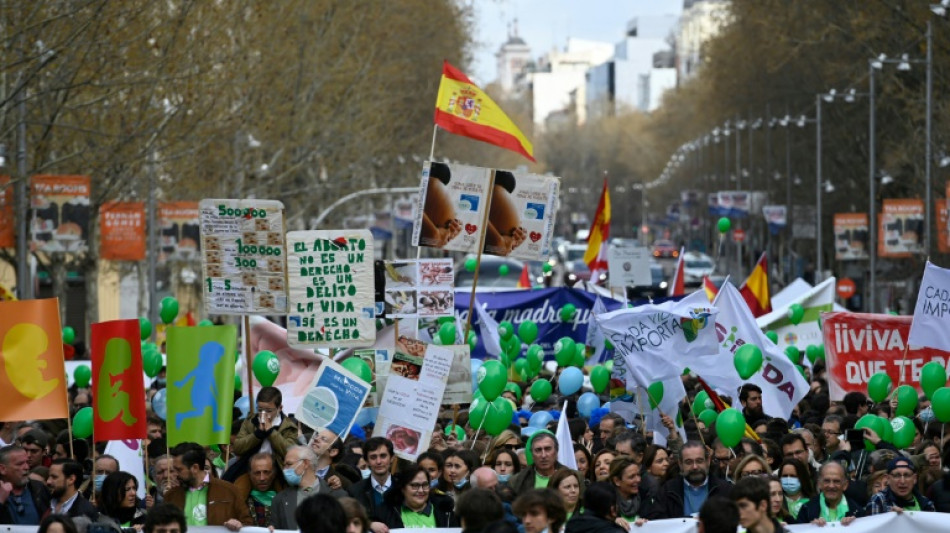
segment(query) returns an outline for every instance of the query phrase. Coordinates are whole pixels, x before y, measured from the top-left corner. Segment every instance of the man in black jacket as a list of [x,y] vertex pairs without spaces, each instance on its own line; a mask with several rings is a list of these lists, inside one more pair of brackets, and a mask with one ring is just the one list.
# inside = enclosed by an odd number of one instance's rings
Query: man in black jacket
[[98,518],[100,512],[78,491],[83,479],[83,467],[78,463],[68,459],[56,459],[49,468],[49,473],[46,483],[51,495],[50,512],[54,514],[65,514],[72,518],[84,516],[94,523]]
[[49,495],[43,483],[29,479],[29,465],[27,452],[21,447],[17,445],[11,445],[0,448],[0,524],[38,525],[43,517],[49,509]]
[[364,456],[371,471],[370,477],[350,486],[346,491],[366,509],[371,521],[371,529],[376,533],[382,533],[388,529],[378,518],[379,514],[378,509],[383,506],[383,494],[388,490],[392,483],[390,471],[394,457],[394,450],[393,443],[384,437],[374,437],[367,440],[363,446]]
[[617,488],[613,484],[606,482],[597,482],[588,487],[584,495],[584,511],[571,517],[565,527],[565,533],[627,533],[627,528],[619,525],[616,521],[618,517],[617,512],[617,503],[619,496]]
[[862,508],[853,500],[847,497],[844,493],[848,486],[848,478],[842,465],[836,462],[828,462],[819,469],[818,487],[820,491],[819,497],[813,498],[801,508],[797,517],[797,524],[812,524],[823,526],[830,522],[839,522],[843,525],[847,525],[854,521],[858,513]]
[[708,475],[709,463],[705,447],[699,442],[689,440],[683,447],[679,455],[681,475],[669,480],[663,485],[654,505],[646,518],[653,519],[675,518],[696,516],[706,499],[713,496],[728,497],[731,488],[728,482]]

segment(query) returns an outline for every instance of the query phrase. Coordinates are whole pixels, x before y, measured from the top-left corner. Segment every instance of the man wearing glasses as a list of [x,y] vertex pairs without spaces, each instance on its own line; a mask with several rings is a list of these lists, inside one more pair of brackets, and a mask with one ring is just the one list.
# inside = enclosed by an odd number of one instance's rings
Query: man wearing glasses
[[843,419],[837,415],[827,415],[823,422],[821,428],[825,438],[825,447],[826,455],[829,457],[839,449],[839,438],[842,434],[841,426]]
[[275,387],[263,387],[258,393],[256,402],[257,414],[244,420],[231,450],[241,458],[238,464],[242,464],[244,468],[237,471],[226,473],[224,479],[234,479],[247,471],[247,467],[250,457],[258,453],[273,453],[278,463],[279,467],[283,468],[284,457],[290,447],[297,445],[298,429],[294,421],[283,415],[281,408],[282,396],[280,390]]
[[21,447],[17,445],[8,445],[0,449],[0,524],[38,525],[42,516],[49,510],[50,496],[44,484],[40,482],[28,479],[30,470],[27,452]]
[[345,492],[331,489],[327,483],[321,481],[316,472],[317,457],[314,451],[308,446],[293,446],[287,451],[282,475],[289,486],[274,497],[271,508],[271,525],[276,529],[298,530],[298,526],[295,516],[299,504],[308,497],[318,494],[326,494],[337,498],[346,496]]
[[690,441],[685,443],[679,455],[681,474],[663,484],[653,509],[646,518],[651,519],[677,518],[697,516],[702,505],[708,498],[716,496],[729,497],[731,486],[726,480],[708,476],[709,465],[705,447],[700,442]]
[[866,515],[880,514],[893,511],[901,514],[904,510],[913,511],[935,511],[935,506],[931,501],[919,493],[917,489],[917,479],[916,468],[911,460],[903,457],[892,459],[887,468],[887,486],[881,491],[872,496],[864,511]]
[[797,517],[797,523],[802,524],[812,523],[819,526],[823,526],[831,522],[840,522],[844,527],[852,523],[861,509],[855,501],[848,497],[844,493],[848,486],[848,480],[844,468],[838,462],[829,462],[821,467],[819,473],[818,486],[820,493],[818,498],[812,498],[809,502],[802,506]]

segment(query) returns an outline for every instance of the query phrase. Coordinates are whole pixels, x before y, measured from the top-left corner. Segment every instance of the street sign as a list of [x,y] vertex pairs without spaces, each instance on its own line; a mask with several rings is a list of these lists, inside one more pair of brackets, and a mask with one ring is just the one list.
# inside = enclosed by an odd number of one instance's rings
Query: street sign
[[837,295],[843,299],[848,299],[852,297],[856,292],[856,285],[854,281],[849,278],[842,278],[837,281]]
[[738,228],[734,230],[733,234],[733,238],[735,242],[739,242],[740,243],[744,241],[746,235],[744,230]]

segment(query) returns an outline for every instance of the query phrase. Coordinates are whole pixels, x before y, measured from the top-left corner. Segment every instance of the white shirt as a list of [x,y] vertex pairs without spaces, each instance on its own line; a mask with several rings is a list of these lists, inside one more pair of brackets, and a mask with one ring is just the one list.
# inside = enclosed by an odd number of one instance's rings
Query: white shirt
[[376,478],[371,476],[371,484],[374,490],[378,492],[383,493],[390,488],[392,479],[390,475],[385,482],[386,483],[381,485],[376,479]]

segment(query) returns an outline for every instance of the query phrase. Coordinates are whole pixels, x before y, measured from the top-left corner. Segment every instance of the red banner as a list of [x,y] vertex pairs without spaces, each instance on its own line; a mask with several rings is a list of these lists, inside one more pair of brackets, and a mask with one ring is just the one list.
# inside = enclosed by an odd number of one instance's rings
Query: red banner
[[920,391],[920,370],[927,362],[936,361],[946,367],[950,357],[950,353],[929,348],[911,348],[904,351],[912,320],[912,316],[902,316],[840,312],[822,313],[824,343],[828,375],[829,392],[831,401],[840,401],[848,392],[861,392],[867,395],[867,385],[870,377],[879,372],[887,373],[895,387],[901,384],[913,385]]
[[145,210],[143,202],[109,202],[102,205],[100,209],[100,227],[101,231],[100,252],[100,259],[115,260],[140,261],[144,259],[146,250],[145,219]]
[[147,430],[139,320],[129,319],[92,324],[91,329],[91,350],[94,390],[94,436],[96,441],[135,439],[145,438]]
[[0,248],[13,248],[15,245],[15,228],[14,201],[13,186],[9,176],[0,176]]

